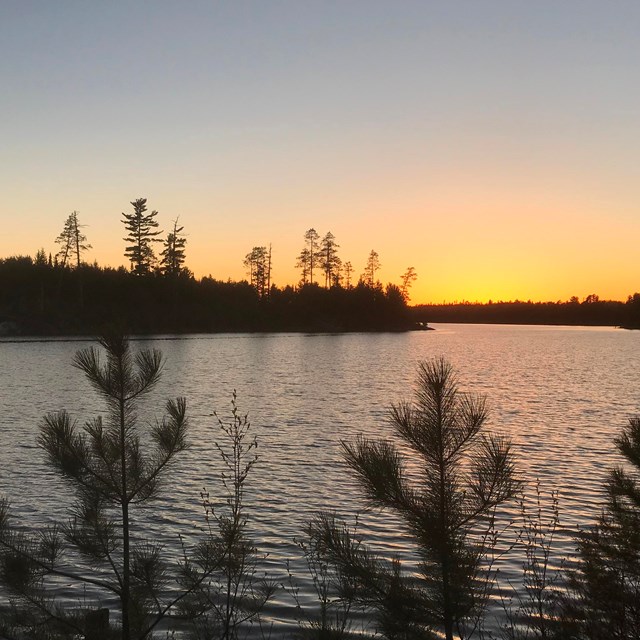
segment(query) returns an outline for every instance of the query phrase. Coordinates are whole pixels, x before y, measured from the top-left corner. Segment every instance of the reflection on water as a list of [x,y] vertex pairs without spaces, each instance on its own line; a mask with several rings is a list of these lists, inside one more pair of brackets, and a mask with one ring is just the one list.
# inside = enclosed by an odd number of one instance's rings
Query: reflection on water
[[[187,396],[194,444],[173,470],[163,497],[148,514],[154,534],[177,550],[177,533],[194,532],[204,523],[198,497],[203,486],[215,496],[219,466],[213,443],[218,436],[213,411],[227,412],[233,388],[238,390],[240,411],[248,412],[259,441],[260,461],[250,481],[247,503],[257,545],[268,557],[264,566],[282,582],[286,577],[285,559],[292,560],[292,571],[304,579],[304,565],[294,541],[311,515],[318,509],[331,509],[348,518],[365,507],[340,457],[339,442],[361,433],[371,437],[388,437],[387,409],[390,403],[411,397],[417,361],[444,354],[458,370],[461,388],[488,395],[492,428],[512,435],[521,473],[530,481],[540,478],[543,493],[558,490],[562,525],[570,529],[597,516],[602,483],[608,468],[619,461],[611,440],[632,414],[640,410],[637,383],[640,371],[640,334],[607,328],[590,328],[436,325],[437,331],[400,334],[292,335],[225,335],[145,340],[143,344],[161,348],[167,359],[163,380],[142,409],[146,420],[161,415],[165,397]],[[17,515],[35,526],[65,517],[67,487],[43,464],[44,456],[36,446],[37,426],[44,413],[65,407],[82,422],[103,409],[80,373],[70,365],[74,353],[83,343],[60,340],[48,342],[0,342],[0,492],[11,497]],[[397,522],[382,513],[365,513],[360,528],[385,553],[396,554],[403,549],[404,535]],[[292,603],[281,593],[268,613],[276,620],[292,619]],[[513,555],[504,568],[509,577],[518,581],[522,559]],[[573,549],[570,536],[560,537],[561,549]]]

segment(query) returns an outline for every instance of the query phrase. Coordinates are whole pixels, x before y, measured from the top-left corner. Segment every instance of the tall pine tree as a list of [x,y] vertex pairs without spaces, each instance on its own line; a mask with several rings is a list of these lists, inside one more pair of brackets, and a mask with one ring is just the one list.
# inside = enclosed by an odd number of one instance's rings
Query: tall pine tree
[[578,537],[578,563],[569,574],[568,589],[563,600],[561,620],[564,626],[560,637],[580,640],[640,639],[640,415],[630,418],[627,426],[615,441],[625,465],[613,468],[605,485],[606,499],[601,516],[593,527],[583,530]]
[[371,287],[375,287],[375,276],[377,271],[382,267],[379,258],[379,254],[375,250],[371,250],[366,263],[365,270],[360,279],[368,286]]
[[269,295],[271,271],[271,248],[261,247],[256,246],[245,257],[243,264],[248,270],[248,274],[250,277],[250,283],[256,290],[260,298]]
[[134,209],[132,213],[122,213],[124,226],[129,234],[124,239],[128,244],[125,249],[125,256],[130,260],[132,272],[137,275],[144,275],[150,273],[156,263],[156,257],[152,247],[152,242],[161,242],[157,237],[163,232],[157,229],[159,225],[155,218],[158,212],[154,210],[147,214],[147,198],[140,198],[131,202]]
[[321,242],[321,246],[319,251],[320,265],[325,275],[325,287],[328,288],[334,285],[338,279],[341,261],[337,253],[339,246],[335,241],[335,237],[331,232],[327,232]]
[[173,230],[169,232],[163,244],[163,249],[161,253],[161,264],[162,272],[166,275],[178,275],[184,270],[186,237],[182,234],[184,227],[178,225],[178,217],[174,222]]
[[314,268],[317,269],[319,260],[321,258],[319,246],[320,236],[313,227],[305,232],[304,236],[305,242],[305,247],[298,256],[296,267],[301,269],[302,273],[301,284],[313,284],[314,280],[313,278]]
[[81,232],[82,225],[79,224],[77,211],[73,211],[66,220],[63,230],[57,238],[55,242],[60,245],[61,249],[56,255],[56,259],[61,266],[65,267],[74,259],[77,268],[81,265],[81,254],[92,247],[88,244],[86,235]]

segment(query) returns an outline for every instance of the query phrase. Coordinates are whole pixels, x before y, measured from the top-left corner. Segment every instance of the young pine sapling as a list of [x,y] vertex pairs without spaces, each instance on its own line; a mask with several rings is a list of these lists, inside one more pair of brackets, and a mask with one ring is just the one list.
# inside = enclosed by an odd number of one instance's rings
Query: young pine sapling
[[376,611],[379,631],[388,638],[432,638],[442,631],[446,639],[470,637],[465,624],[476,619],[487,598],[486,573],[483,568],[494,510],[517,495],[521,483],[516,479],[510,443],[502,437],[481,434],[487,415],[484,399],[460,393],[452,367],[444,359],[420,364],[416,401],[392,406],[390,413],[392,427],[401,440],[416,454],[413,477],[408,474],[405,458],[394,443],[386,440],[374,441],[361,437],[355,443],[343,443],[343,453],[371,505],[394,512],[404,523],[420,560],[418,579],[403,572],[399,561],[386,562],[356,540],[328,514],[322,514],[311,524],[314,543],[320,546],[325,558],[353,581],[359,601]]
[[[142,437],[142,428],[136,412],[139,400],[153,389],[161,375],[163,360],[159,350],[141,350],[134,354],[127,339],[117,334],[100,339],[106,358],[95,347],[77,352],[74,362],[106,404],[106,417],[98,416],[80,427],[65,410],[46,415],[40,430],[39,445],[46,452],[48,462],[65,480],[77,497],[68,522],[32,534],[11,526],[6,504],[0,510],[0,578],[11,595],[12,615],[5,618],[4,627],[11,638],[118,638],[122,640],[146,640],[170,610],[186,594],[169,588],[172,567],[164,558],[162,544],[144,537],[143,526],[133,518],[137,508],[150,502],[158,495],[163,477],[177,455],[188,447],[185,398],[167,401],[165,417],[150,427],[147,437]],[[56,581],[62,577],[81,589],[75,598],[85,606],[62,607],[56,600]],[[110,610],[103,607],[105,602],[120,611],[113,616],[117,624],[109,624]]]

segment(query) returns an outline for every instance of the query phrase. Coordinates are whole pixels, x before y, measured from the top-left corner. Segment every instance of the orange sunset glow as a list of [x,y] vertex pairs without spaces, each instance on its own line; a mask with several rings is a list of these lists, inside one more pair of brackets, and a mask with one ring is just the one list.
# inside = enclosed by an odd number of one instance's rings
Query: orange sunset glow
[[197,277],[238,280],[248,277],[242,260],[253,246],[273,246],[273,283],[296,285],[301,277],[295,264],[307,229],[334,233],[342,262],[351,261],[357,278],[372,248],[380,254],[380,281],[397,283],[409,265],[419,274],[411,295],[412,303],[503,300],[564,300],[596,293],[603,299],[622,300],[639,288],[636,241],[640,234],[637,107],[640,102],[633,63],[636,44],[632,20],[597,3],[528,4],[479,3],[468,6],[407,2],[396,6],[376,1],[300,7],[295,3],[192,3],[188,9],[162,1],[151,9],[23,3],[2,7],[2,59],[13,61],[4,74],[2,213],[1,256],[32,255],[39,249],[56,253],[55,240],[68,213],[77,210],[92,248],[84,258],[106,266],[126,265],[121,215],[135,198],[146,197],[166,233],[177,216],[187,236],[187,265]]

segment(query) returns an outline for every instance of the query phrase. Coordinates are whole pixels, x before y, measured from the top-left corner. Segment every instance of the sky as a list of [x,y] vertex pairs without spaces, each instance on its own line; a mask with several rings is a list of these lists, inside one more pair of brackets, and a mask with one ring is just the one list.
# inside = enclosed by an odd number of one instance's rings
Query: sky
[[85,259],[112,266],[125,265],[122,212],[132,210],[131,201],[144,196],[166,233],[177,216],[187,235],[187,264],[196,275],[235,280],[246,277],[242,259],[255,246],[273,246],[273,281],[280,286],[300,280],[295,264],[308,228],[335,235],[341,258],[361,274],[371,249],[380,254],[380,281],[397,283],[408,266],[419,274],[412,291],[412,303],[502,300],[563,300],[595,293],[601,298],[622,300],[640,288],[640,81],[640,2],[619,0],[387,0],[109,0],[0,0],[0,221],[0,256],[57,251],[55,240],[70,212],[76,210],[92,247]]

